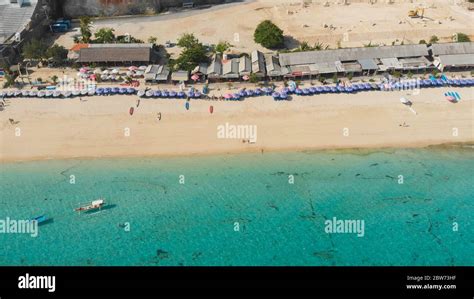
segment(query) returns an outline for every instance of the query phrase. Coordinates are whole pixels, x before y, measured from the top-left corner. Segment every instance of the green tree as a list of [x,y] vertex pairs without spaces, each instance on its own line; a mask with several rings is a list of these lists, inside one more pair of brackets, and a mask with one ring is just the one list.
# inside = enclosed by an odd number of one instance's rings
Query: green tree
[[22,52],[23,57],[27,59],[40,60],[46,58],[46,56],[47,46],[40,41],[36,39],[33,39],[23,47]]
[[91,28],[91,22],[92,24],[91,18],[87,16],[82,16],[84,17],[80,17],[80,30],[82,38],[82,42],[85,43],[90,43],[92,35]]
[[96,40],[94,40],[98,43],[112,43],[116,41],[116,37],[114,33],[115,30],[112,28],[102,28],[95,33]]
[[177,43],[178,46],[180,47],[187,48],[191,48],[201,43],[199,41],[193,34],[184,33],[179,39]]
[[277,26],[269,20],[265,20],[258,25],[254,33],[254,41],[260,44],[264,47],[270,49],[283,47],[284,43],[283,31]]
[[434,36],[431,36],[429,41],[431,44],[436,43],[440,40],[439,39],[436,35],[432,35]]
[[313,49],[319,51],[325,49],[323,50],[327,50],[329,47],[329,45],[324,45],[324,44],[320,42],[316,42],[314,46],[313,45]]
[[216,53],[222,54],[231,48],[232,46],[231,44],[225,41],[221,41],[215,46],[214,51]]
[[259,81],[259,80],[258,76],[254,73],[252,72],[249,77],[249,81],[252,83],[258,83]]
[[153,36],[150,36],[147,41],[149,42],[147,43],[155,44],[157,42],[157,38]]
[[208,58],[206,48],[201,44],[199,43],[189,48],[185,48],[175,62],[176,67],[183,70],[192,71],[195,67],[201,63],[208,61]]
[[419,41],[419,44],[427,44],[425,40],[423,39]]
[[60,64],[66,59],[67,59],[68,51],[67,49],[62,46],[56,44],[46,50],[46,57],[52,59],[53,62]]
[[53,84],[57,84],[59,78],[55,75],[51,77],[51,79],[53,83]]
[[469,42],[471,41],[468,35],[463,33],[457,33],[457,40],[455,41],[460,42]]
[[302,41],[299,46],[298,51],[310,51],[314,49],[309,45],[309,43],[305,41],[304,41]]

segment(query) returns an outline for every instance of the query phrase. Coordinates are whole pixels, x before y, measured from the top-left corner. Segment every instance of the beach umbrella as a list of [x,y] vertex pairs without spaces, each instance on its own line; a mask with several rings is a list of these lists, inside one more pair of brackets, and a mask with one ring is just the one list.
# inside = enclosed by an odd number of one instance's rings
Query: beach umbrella
[[224,98],[228,100],[232,98],[234,96],[231,94],[226,94],[225,93]]
[[36,97],[37,96],[37,92],[33,91],[30,91],[29,93],[29,97]]
[[310,95],[310,92],[308,88],[304,88],[303,91],[303,95],[308,96],[306,95]]
[[146,97],[153,97],[154,93],[152,90],[148,90],[145,94]]
[[288,94],[286,92],[282,92],[280,95],[280,99],[285,100],[288,98]]
[[[330,86],[330,89],[331,93],[337,93],[338,92],[338,88],[334,86]],[[338,87],[340,87],[339,85]]]
[[202,95],[201,92],[197,91],[194,93],[194,98],[198,99],[201,98]]
[[79,90],[73,90],[72,92],[72,96],[75,96],[73,97],[81,95],[81,91]]
[[303,94],[303,90],[299,89],[301,88],[297,88],[296,87],[295,92],[297,95],[302,95]]
[[175,98],[177,96],[177,92],[173,91],[171,91],[170,90],[169,95],[171,98]]
[[170,97],[169,96],[169,92],[167,90],[163,90],[161,94],[161,97],[166,98]]
[[[316,94],[317,93],[317,89],[315,87],[311,87],[310,86],[309,91],[311,94]],[[286,93],[288,92],[282,91]]]
[[183,91],[179,91],[177,94],[178,97],[180,98],[184,98],[185,97],[185,93]]
[[256,88],[254,91],[255,96],[260,96],[262,94],[262,90],[260,88]]
[[111,90],[112,93],[115,94],[119,93],[120,92],[120,88],[116,87],[113,87]]
[[127,88],[127,93],[130,94],[135,94],[137,92],[136,89],[132,88]]
[[347,87],[345,87],[345,92],[351,93],[355,91],[354,90],[353,87],[349,86]]
[[155,90],[157,91],[154,91],[153,97],[157,98],[161,97],[161,93],[162,94],[160,90]]
[[144,90],[139,90],[137,94],[139,97],[144,97],[146,95],[146,91]]
[[147,68],[147,66],[143,65],[138,68],[140,71],[145,71]]
[[343,86],[339,85],[336,87],[335,87],[337,92],[345,92],[345,88]]
[[135,72],[134,71],[138,70],[138,67],[134,66],[131,66],[127,69],[131,72]]
[[275,100],[279,100],[280,98],[280,93],[276,92],[275,91],[272,95],[273,99]]
[[86,73],[90,70],[89,69],[85,67],[81,67],[83,68],[80,68],[79,72],[82,73]]
[[119,74],[119,69],[115,68],[113,69],[112,69],[111,73],[114,74]]
[[460,80],[458,79],[454,79],[453,81],[453,85],[458,86],[460,85]]
[[88,95],[88,91],[84,89],[80,91],[80,95],[83,96],[84,96]]
[[194,81],[200,80],[198,79],[200,78],[198,74],[195,74],[191,76],[191,79]]
[[239,93],[234,93],[232,97],[232,100],[239,101],[240,99],[241,98]]
[[254,94],[253,90],[246,90],[246,94],[249,98],[250,97],[254,96]]
[[247,95],[245,90],[243,90],[239,91],[240,98],[241,97],[245,97]]
[[247,81],[251,78],[247,75],[245,75],[241,78],[245,81]]
[[45,92],[44,91],[40,91],[37,93],[37,97],[39,98],[43,98],[45,96]]

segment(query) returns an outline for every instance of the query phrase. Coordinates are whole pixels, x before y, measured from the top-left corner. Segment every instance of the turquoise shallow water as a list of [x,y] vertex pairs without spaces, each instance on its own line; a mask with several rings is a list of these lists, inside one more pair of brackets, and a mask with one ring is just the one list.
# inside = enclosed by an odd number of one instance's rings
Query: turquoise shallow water
[[[40,226],[38,238],[16,234],[0,234],[0,265],[285,265],[474,265],[474,176],[473,150],[417,149],[418,150],[342,151],[250,154],[230,156],[140,159],[45,161],[1,165],[0,218],[27,219],[43,214],[53,218],[52,222]],[[326,234],[324,221],[333,217],[340,219],[359,219],[365,221],[365,236],[360,238],[353,234]],[[72,212],[78,203],[90,201],[105,196],[111,207],[97,214],[89,215]],[[118,224],[126,222],[131,225],[128,232]],[[295,184],[288,184],[289,174],[294,174]],[[404,184],[398,184],[398,175],[404,175]],[[75,175],[76,183],[70,185],[69,176]],[[239,223],[241,231],[234,231],[235,222]],[[185,175],[185,183],[180,185],[180,175]],[[453,231],[453,222],[458,223],[458,231]]]

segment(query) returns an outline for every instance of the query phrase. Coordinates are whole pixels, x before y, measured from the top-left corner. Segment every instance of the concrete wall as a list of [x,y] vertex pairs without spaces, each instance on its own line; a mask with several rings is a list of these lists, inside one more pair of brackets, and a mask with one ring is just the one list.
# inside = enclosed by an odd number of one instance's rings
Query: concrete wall
[[[85,15],[92,16],[112,16],[138,14],[153,13],[172,7],[181,7],[183,4],[183,0],[79,0],[59,0],[63,9],[64,15],[66,17],[74,18]],[[225,0],[194,0],[195,5],[212,4],[218,4],[226,2]]]

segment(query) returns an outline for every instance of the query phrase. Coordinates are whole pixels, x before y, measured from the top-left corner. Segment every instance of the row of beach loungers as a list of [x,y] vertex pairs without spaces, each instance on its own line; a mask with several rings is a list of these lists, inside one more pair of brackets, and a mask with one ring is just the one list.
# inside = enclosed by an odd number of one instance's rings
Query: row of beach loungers
[[[288,100],[290,95],[306,96],[311,95],[335,93],[352,93],[376,90],[389,91],[393,90],[450,86],[463,87],[474,86],[474,79],[426,79],[424,80],[418,80],[398,81],[386,83],[358,83],[347,86],[343,86],[339,84],[334,86],[325,85],[306,88],[299,88],[285,87],[281,91],[277,91],[272,88],[268,87],[252,89],[244,89],[236,93],[230,93],[217,98],[224,100],[240,100],[244,98],[263,96],[271,96],[276,100]],[[126,95],[137,95],[142,98],[195,99],[202,99],[200,98],[212,99],[216,97],[209,97],[198,91],[191,91],[187,92],[181,91],[155,90],[139,90],[130,87],[126,88],[119,88],[117,87],[107,88],[100,87],[95,89],[85,90],[66,91],[54,90],[39,91],[31,90],[16,90],[0,91],[0,98],[69,98],[91,96]]]

